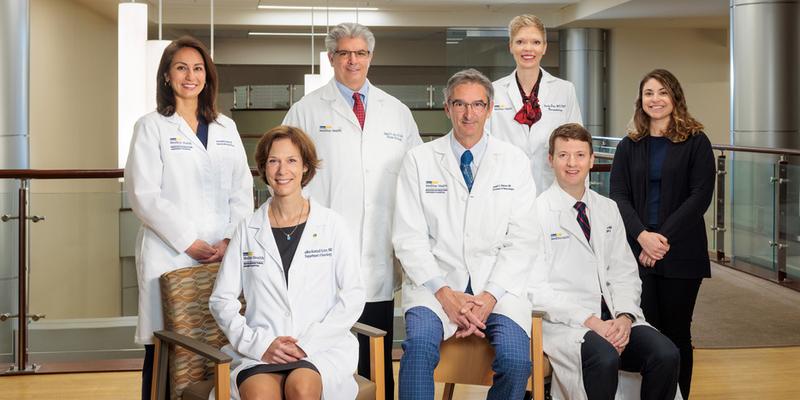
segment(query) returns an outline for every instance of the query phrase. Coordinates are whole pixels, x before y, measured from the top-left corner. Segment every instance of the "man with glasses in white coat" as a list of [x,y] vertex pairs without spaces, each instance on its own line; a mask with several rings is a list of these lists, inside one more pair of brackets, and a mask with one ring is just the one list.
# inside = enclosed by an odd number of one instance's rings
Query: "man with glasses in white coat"
[[[391,359],[391,350],[393,331],[393,295],[399,284],[399,268],[395,268],[390,233],[394,207],[397,174],[404,156],[408,150],[421,143],[417,126],[408,107],[395,98],[370,83],[367,76],[375,45],[375,37],[368,28],[356,23],[341,23],[330,30],[325,41],[329,59],[334,70],[334,78],[325,86],[305,96],[290,109],[282,124],[301,128],[314,140],[322,165],[317,174],[307,187],[307,192],[316,201],[344,216],[360,245],[361,277],[366,290],[367,303],[359,321],[386,331],[387,335],[384,340],[384,365],[387,400],[394,397],[394,389]],[[365,377],[370,375],[368,341],[360,337],[359,373]]]
[[491,82],[477,70],[471,69],[454,74],[447,83],[445,110],[453,125],[452,131],[443,137],[411,150],[405,158],[398,180],[393,236],[395,250],[405,272],[402,296],[406,322],[406,338],[403,343],[404,353],[400,363],[399,392],[401,400],[433,399],[434,394],[433,371],[438,363],[440,342],[454,336],[465,337],[473,334],[487,339],[495,350],[494,383],[488,394],[490,400],[523,399],[531,369],[530,347],[531,307],[526,295],[526,280],[537,246],[534,211],[535,186],[526,156],[519,148],[484,133],[484,124],[492,109],[493,91]]

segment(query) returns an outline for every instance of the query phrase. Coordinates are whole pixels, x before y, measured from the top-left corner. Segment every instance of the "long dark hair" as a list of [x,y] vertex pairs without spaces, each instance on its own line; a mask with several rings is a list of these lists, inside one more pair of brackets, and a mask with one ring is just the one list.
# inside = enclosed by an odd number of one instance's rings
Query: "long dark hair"
[[166,79],[175,54],[180,50],[188,47],[197,50],[202,57],[205,65],[206,79],[204,87],[199,95],[197,115],[209,123],[216,120],[218,113],[215,105],[217,93],[218,78],[216,68],[208,52],[202,42],[190,36],[184,36],[170,43],[162,54],[157,74],[157,111],[164,116],[172,116],[175,112],[175,95],[171,86]]
[[644,112],[642,102],[642,92],[644,84],[651,79],[655,79],[662,84],[667,91],[673,103],[673,109],[668,127],[664,135],[675,143],[683,142],[691,136],[701,132],[704,128],[702,124],[691,116],[688,111],[684,94],[680,84],[676,77],[668,71],[663,69],[655,69],[644,76],[640,82],[635,107],[634,115],[628,129],[628,135],[633,141],[637,141],[649,135],[650,117]]

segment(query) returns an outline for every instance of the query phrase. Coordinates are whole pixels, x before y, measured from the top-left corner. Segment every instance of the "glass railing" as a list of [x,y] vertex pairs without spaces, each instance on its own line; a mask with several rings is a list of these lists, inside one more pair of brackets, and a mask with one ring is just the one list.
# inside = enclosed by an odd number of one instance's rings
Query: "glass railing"
[[[304,94],[304,85],[249,85],[247,86],[236,86],[233,93],[235,110],[256,109],[287,109],[301,98]],[[444,98],[443,85],[381,85],[381,89],[393,96],[412,109],[439,109],[443,107]]]
[[[715,194],[710,207],[704,216],[708,226],[709,250],[716,262],[771,280],[796,289],[800,289],[800,198],[800,166],[789,162],[791,158],[797,159],[800,154],[800,150],[721,145],[713,145],[717,162],[717,178]],[[593,143],[598,159],[613,159],[614,149],[620,138],[594,137]],[[595,178],[593,173],[592,184],[602,194],[608,195],[608,174]]]
[[[0,226],[0,315],[8,315],[0,323],[0,363],[19,368],[33,368],[33,364],[100,360],[141,359],[141,347],[133,343],[138,297],[134,250],[139,223],[127,204],[120,181],[122,170],[86,171],[21,171],[0,170],[0,215],[6,214]],[[780,156],[729,146],[716,146],[718,161],[718,191],[706,215],[709,237],[709,250],[716,261],[790,286],[800,276],[800,223],[798,219],[799,167],[782,161]],[[604,194],[608,193],[608,173],[616,139],[595,139],[597,161],[590,178],[592,188]],[[26,259],[22,270],[27,283],[20,287],[18,202],[20,186],[24,186],[28,206],[23,208],[27,232],[22,236]],[[253,194],[257,205],[263,203],[269,195],[266,186],[257,179]],[[24,300],[22,310],[17,306],[21,287]],[[244,140],[246,146],[254,146],[256,138]],[[22,359],[18,348],[27,349]],[[789,151],[784,156],[800,154]]]

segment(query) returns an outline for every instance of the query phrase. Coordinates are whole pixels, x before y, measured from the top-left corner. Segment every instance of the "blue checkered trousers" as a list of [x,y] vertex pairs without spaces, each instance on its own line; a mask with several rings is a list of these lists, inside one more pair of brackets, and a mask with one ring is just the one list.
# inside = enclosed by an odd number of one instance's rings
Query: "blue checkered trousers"
[[[443,328],[442,323],[436,314],[426,307],[419,306],[410,309],[405,313],[406,338],[402,344],[404,352],[400,362],[399,381],[399,400],[429,400],[434,398],[434,389],[433,372],[439,361],[440,344],[443,338]],[[530,352],[530,339],[522,328],[509,318],[503,315],[493,313],[487,318],[485,334],[496,353],[492,366],[494,373],[493,384],[487,395],[487,400],[510,400],[523,399],[531,371]]]

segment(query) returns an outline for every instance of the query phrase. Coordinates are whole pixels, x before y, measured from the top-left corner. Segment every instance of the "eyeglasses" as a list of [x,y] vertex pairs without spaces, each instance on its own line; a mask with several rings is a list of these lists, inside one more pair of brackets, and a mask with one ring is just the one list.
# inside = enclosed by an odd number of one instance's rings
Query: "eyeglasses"
[[369,56],[371,52],[367,50],[356,50],[352,51],[346,50],[337,50],[333,52],[337,57],[344,58],[348,58],[351,54],[355,56],[355,58],[359,59],[363,59]]
[[483,112],[487,110],[488,104],[482,101],[476,101],[471,103],[467,103],[459,100],[454,100],[450,102],[450,106],[456,111],[461,112],[465,111],[469,107],[471,107],[473,111],[478,112]]

